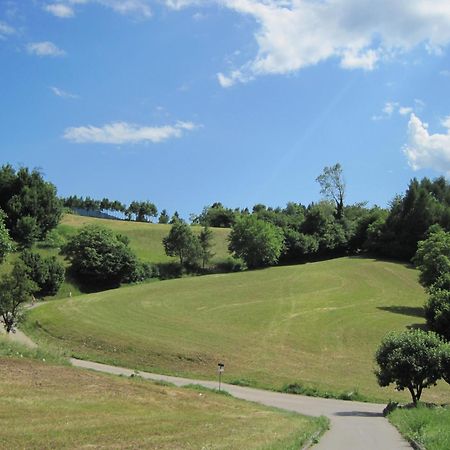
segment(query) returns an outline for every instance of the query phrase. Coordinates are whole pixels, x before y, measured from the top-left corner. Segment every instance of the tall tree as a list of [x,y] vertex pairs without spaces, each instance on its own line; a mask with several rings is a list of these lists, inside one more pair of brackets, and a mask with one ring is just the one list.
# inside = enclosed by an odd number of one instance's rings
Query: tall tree
[[181,220],[176,220],[173,224],[168,235],[163,240],[165,251],[168,256],[177,256],[182,266],[187,263],[194,262],[199,254],[199,243],[190,226]]
[[345,192],[346,186],[343,177],[343,171],[341,165],[338,163],[330,167],[326,166],[323,170],[322,174],[317,177],[316,180],[319,184],[321,188],[320,193],[326,197],[334,201],[336,205],[336,216],[339,220],[343,216]]
[[2,319],[4,327],[7,333],[14,332],[16,325],[23,319],[23,304],[31,299],[32,294],[38,289],[37,285],[30,279],[27,267],[19,260],[14,263],[11,273],[2,276],[0,283],[0,316]]
[[158,221],[158,223],[162,224],[166,224],[169,223],[169,219],[170,219],[166,209],[163,209],[160,214]]
[[206,226],[204,226],[200,233],[198,237],[199,242],[201,251],[202,268],[203,270],[214,255],[212,251],[213,243],[213,236],[212,232],[210,228]]
[[0,265],[6,256],[6,255],[12,251],[14,247],[8,231],[5,225],[5,215],[1,209],[0,211]]

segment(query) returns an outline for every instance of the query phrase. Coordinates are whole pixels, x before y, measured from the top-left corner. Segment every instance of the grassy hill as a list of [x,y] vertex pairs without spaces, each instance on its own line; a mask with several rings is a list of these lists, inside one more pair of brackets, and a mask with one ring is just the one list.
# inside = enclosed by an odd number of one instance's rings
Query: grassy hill
[[324,427],[325,421],[269,408],[205,390],[172,387],[135,378],[130,379],[106,375],[25,358],[20,359],[1,356],[5,351],[5,343],[0,341],[0,395],[2,399],[0,438],[0,448],[59,448],[101,448],[178,449],[182,448],[251,449],[282,450],[299,448],[316,431]]
[[[140,260],[155,264],[177,261],[177,258],[166,256],[161,240],[169,233],[171,225],[102,219],[80,216],[72,214],[66,214],[56,229],[63,243],[85,225],[100,225],[111,229],[115,232],[125,235],[130,239],[130,246]],[[214,246],[213,251],[215,255],[212,260],[212,265],[228,260],[227,239],[230,230],[221,228],[212,228]],[[81,295],[82,290],[76,280],[67,277],[60,290],[54,298],[67,298],[70,291],[73,296]],[[59,255],[59,248],[46,248],[42,243],[38,243],[33,250],[45,256],[56,256],[63,261],[63,257]],[[17,254],[11,254],[7,259],[5,263],[0,266],[0,273],[9,270],[13,261],[17,258]],[[200,232],[201,227],[192,227],[195,231]]]
[[[81,227],[90,224],[102,225],[111,229],[115,232],[125,235],[130,239],[130,247],[142,261],[153,263],[161,263],[165,262],[176,261],[176,258],[169,257],[165,254],[162,240],[170,231],[171,225],[102,219],[86,217],[70,214],[66,214],[57,229],[60,234],[65,237],[71,236]],[[228,229],[218,228],[212,228],[214,243],[214,250],[215,255],[213,262],[222,261],[228,257],[227,245]],[[192,228],[200,233],[201,227],[193,227]]]
[[[62,348],[75,356],[152,371],[214,379],[216,365],[219,360],[225,361],[225,380],[278,389],[287,383],[298,382],[324,390],[341,391],[357,390],[366,396],[383,400],[408,397],[388,389],[380,390],[373,375],[374,353],[382,337],[389,331],[424,324],[422,305],[426,296],[417,281],[417,271],[401,264],[361,258],[340,258],[327,261],[238,273],[179,279],[127,287],[115,290],[82,296],[76,299],[51,302],[30,312],[26,328],[33,337]],[[442,395],[450,399],[450,392],[445,385],[425,392],[425,400]]]

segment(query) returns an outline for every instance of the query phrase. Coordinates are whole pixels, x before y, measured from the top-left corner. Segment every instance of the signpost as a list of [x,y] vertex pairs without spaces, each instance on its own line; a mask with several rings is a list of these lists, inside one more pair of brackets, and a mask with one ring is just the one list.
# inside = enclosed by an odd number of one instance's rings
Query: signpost
[[219,362],[218,365],[219,384],[219,392],[221,389],[221,382],[222,374],[224,371],[224,363]]

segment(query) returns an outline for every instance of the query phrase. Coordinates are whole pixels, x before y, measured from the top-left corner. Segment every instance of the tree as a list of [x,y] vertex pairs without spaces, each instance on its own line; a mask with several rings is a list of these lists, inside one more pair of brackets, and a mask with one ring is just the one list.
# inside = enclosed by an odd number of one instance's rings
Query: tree
[[33,244],[39,236],[39,231],[35,217],[25,216],[18,219],[16,223],[15,232],[15,236],[17,240],[21,243],[22,247],[27,248],[31,248]]
[[90,225],[82,228],[75,236],[73,236],[63,248],[62,253],[68,258],[71,263],[71,269],[75,275],[85,282],[99,284],[103,286],[117,286],[126,280],[131,279],[136,269],[138,262],[136,257],[120,235],[115,234],[110,230],[106,228],[94,225]]
[[320,193],[325,196],[325,197],[334,201],[336,205],[336,216],[339,220],[343,216],[344,204],[345,190],[346,186],[343,177],[343,171],[341,165],[338,163],[330,167],[326,166],[323,170],[322,174],[317,177],[316,180],[319,184],[321,188]]
[[198,239],[200,246],[200,254],[202,262],[202,269],[205,269],[205,267],[214,255],[214,254],[211,250],[213,246],[213,236],[212,232],[210,228],[205,225],[199,234]]
[[148,201],[144,202],[141,202],[137,203],[137,214],[136,221],[142,222],[147,221],[151,221],[151,217],[155,217],[157,214],[157,210],[156,206],[152,203]]
[[[17,172],[9,165],[5,165],[0,168],[0,207],[7,215],[6,225],[10,232],[12,237],[18,240],[23,240],[24,237],[23,232],[29,224],[21,223],[22,227],[18,230],[17,225],[22,218],[29,217],[33,218],[37,226],[29,228],[39,239],[44,238],[47,232],[56,227],[60,219],[62,212],[61,203],[56,194],[56,189],[54,185],[44,180],[40,172],[36,169],[30,172],[27,168],[20,168]],[[26,235],[26,239],[31,239],[33,236]]]
[[55,256],[47,258],[42,257],[40,254],[26,250],[19,256],[28,269],[30,279],[34,281],[38,287],[36,294],[39,297],[56,295],[65,277],[65,269],[61,262],[59,262]]
[[442,336],[447,340],[450,341],[450,290],[433,289],[427,302],[425,305],[425,314],[428,326],[430,330],[434,331]]
[[450,272],[450,233],[443,230],[438,226],[434,226],[430,228],[428,239],[419,242],[416,254],[413,260],[420,272],[419,280],[423,286],[429,288],[439,280],[439,278]]
[[447,343],[442,346],[441,351],[441,363],[442,377],[446,382],[450,384],[450,344]]
[[182,266],[188,263],[195,263],[195,261],[199,256],[200,253],[199,248],[199,242],[196,236],[194,235],[190,226],[181,220],[177,220],[173,223],[168,235],[163,238],[163,243],[167,256],[177,256],[179,259],[181,267]]
[[442,341],[438,335],[432,332],[427,333],[421,330],[410,330],[402,332],[391,332],[383,339],[376,353],[376,359],[379,369],[375,372],[380,386],[384,387],[392,383],[396,383],[396,389],[401,391],[407,388],[410,393],[415,406],[420,399],[423,389],[435,385],[442,375],[441,366],[441,355]]
[[158,223],[163,224],[168,224],[169,222],[169,216],[166,209],[163,209],[160,214],[158,221]]
[[271,223],[265,222],[252,215],[238,217],[229,235],[229,251],[233,253],[235,257],[243,258],[249,268],[255,268],[275,264],[278,260],[284,247],[284,239],[282,230]]
[[11,272],[7,275],[3,275],[0,281],[0,315],[2,319],[4,327],[7,333],[14,332],[17,325],[23,318],[23,304],[31,299],[32,294],[37,290],[37,286],[29,277],[27,267],[20,261],[16,261]]
[[2,263],[5,257],[8,253],[12,252],[14,248],[13,243],[9,235],[9,233],[5,225],[5,215],[1,209],[0,212],[0,263]]

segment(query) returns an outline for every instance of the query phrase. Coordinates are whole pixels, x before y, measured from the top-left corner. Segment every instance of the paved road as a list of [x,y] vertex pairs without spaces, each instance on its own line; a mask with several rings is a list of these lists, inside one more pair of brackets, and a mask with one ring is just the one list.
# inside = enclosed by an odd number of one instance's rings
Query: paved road
[[[411,449],[410,445],[403,439],[397,431],[382,415],[384,405],[318,398],[279,393],[231,385],[223,384],[223,388],[235,397],[312,416],[326,415],[331,421],[331,428],[314,448],[318,450],[390,450]],[[130,376],[137,373],[129,369],[76,359],[70,359],[73,366],[119,375]],[[218,388],[217,382],[189,379],[162,375],[139,371],[139,375],[145,379],[168,381],[178,386],[195,383],[210,388]]]
[[[223,389],[238,398],[303,414],[313,416],[323,415],[329,418],[331,422],[330,430],[322,437],[318,445],[314,446],[314,450],[392,450],[411,449],[410,445],[403,439],[397,431],[382,415],[384,405],[358,402],[337,400],[278,393],[269,391],[231,385],[223,384]],[[137,373],[134,370],[71,358],[71,363],[77,367],[112,374],[130,376]],[[139,375],[145,379],[168,381],[178,386],[190,384],[198,384],[210,388],[218,388],[217,382],[175,377],[139,371]],[[15,334],[11,334],[9,338],[34,348],[38,346],[19,330]]]

